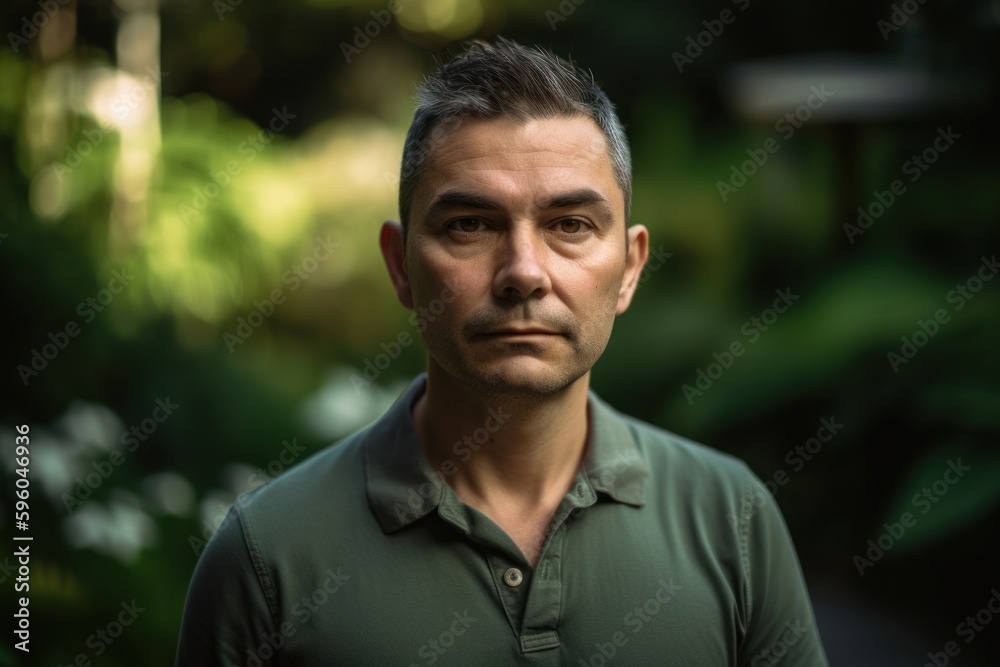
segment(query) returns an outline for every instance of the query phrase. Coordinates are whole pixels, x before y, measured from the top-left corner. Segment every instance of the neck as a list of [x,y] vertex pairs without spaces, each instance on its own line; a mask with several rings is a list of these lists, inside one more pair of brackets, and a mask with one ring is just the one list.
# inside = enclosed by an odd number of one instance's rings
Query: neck
[[414,405],[413,418],[422,448],[432,467],[441,473],[460,499],[477,507],[554,508],[573,484],[584,454],[588,431],[587,397],[589,386],[589,372],[556,394],[544,396],[510,393],[482,395],[446,373],[432,361],[429,365],[426,391]]

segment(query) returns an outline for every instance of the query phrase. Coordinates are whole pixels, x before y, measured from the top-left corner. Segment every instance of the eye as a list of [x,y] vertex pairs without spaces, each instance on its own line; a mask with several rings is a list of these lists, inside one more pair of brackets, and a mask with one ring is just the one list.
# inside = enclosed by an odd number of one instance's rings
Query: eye
[[586,223],[579,219],[571,218],[561,220],[557,223],[560,231],[568,235],[578,235],[586,231]]
[[466,233],[474,233],[482,230],[483,220],[476,218],[463,218],[452,221],[448,226],[449,229]]

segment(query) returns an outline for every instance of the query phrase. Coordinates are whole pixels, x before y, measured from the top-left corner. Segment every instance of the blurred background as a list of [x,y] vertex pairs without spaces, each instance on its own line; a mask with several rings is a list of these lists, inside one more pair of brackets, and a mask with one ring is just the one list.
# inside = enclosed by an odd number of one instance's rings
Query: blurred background
[[[279,8],[236,0],[42,0],[4,5],[0,57],[0,281],[4,378],[0,581],[7,619],[14,605],[11,534],[31,534],[31,664],[172,665],[186,588],[198,556],[234,498],[380,415],[425,363],[420,343],[393,348],[401,333],[418,334],[392,294],[376,244],[380,222],[396,217],[398,167],[415,84],[464,39],[499,35],[547,47],[588,67],[616,103],[632,144],[635,186],[633,220],[650,228],[653,253],[632,307],[623,317],[592,377],[594,390],[622,411],[745,459],[776,496],[798,549],[832,665],[998,665],[1000,618],[987,607],[1000,586],[1000,372],[998,250],[1000,2],[722,1],[713,3],[490,0],[295,0]],[[30,426],[30,529],[15,529],[15,425]],[[108,642],[100,636],[134,600],[133,622]],[[0,664],[20,660],[6,631]]]

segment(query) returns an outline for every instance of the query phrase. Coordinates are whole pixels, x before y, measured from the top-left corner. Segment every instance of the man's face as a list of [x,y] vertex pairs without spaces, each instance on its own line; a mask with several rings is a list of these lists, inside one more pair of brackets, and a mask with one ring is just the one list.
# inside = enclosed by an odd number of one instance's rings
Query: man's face
[[468,120],[444,136],[430,151],[413,199],[401,276],[394,279],[401,301],[418,312],[427,325],[421,332],[432,363],[479,393],[514,392],[547,395],[560,390],[587,374],[607,346],[615,317],[627,308],[646,254],[645,228],[631,227],[632,251],[627,258],[623,195],[615,180],[603,132],[589,117],[558,117],[519,123],[510,119]]

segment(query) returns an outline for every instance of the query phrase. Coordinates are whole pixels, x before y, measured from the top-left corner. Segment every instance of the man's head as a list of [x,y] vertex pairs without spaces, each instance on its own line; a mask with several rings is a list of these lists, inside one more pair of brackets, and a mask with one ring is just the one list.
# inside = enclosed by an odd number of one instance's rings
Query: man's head
[[591,118],[603,132],[616,180],[623,194],[626,225],[630,219],[632,188],[631,157],[627,137],[611,102],[589,73],[543,49],[531,49],[500,37],[495,44],[474,40],[465,52],[444,64],[418,87],[416,112],[405,141],[401,165],[399,193],[399,212],[405,235],[408,226],[414,192],[422,174],[427,156],[448,132],[468,120],[508,117],[519,121],[577,115]]
[[[419,110],[406,145],[420,165],[408,184],[405,158],[400,209],[408,229],[393,221],[384,224],[379,242],[400,303],[413,310],[429,355],[429,375],[449,378],[480,394],[516,393],[528,396],[554,395],[587,374],[607,345],[615,317],[627,309],[647,255],[648,234],[642,225],[628,226],[628,149],[617,120],[607,123],[617,129],[623,147],[615,151],[598,121],[575,106],[550,102],[529,112],[522,92],[530,88],[540,100],[558,85],[547,77],[569,80],[571,74],[545,75],[549,68],[569,68],[553,57],[503,41],[496,47],[475,43],[454,68],[449,62],[436,77],[446,78],[460,99],[500,105],[500,113],[449,114],[447,120],[426,121]],[[594,99],[600,97],[612,119],[611,105],[591,81],[586,88]],[[450,108],[443,96],[435,105]],[[472,67],[469,60],[489,61]]]

